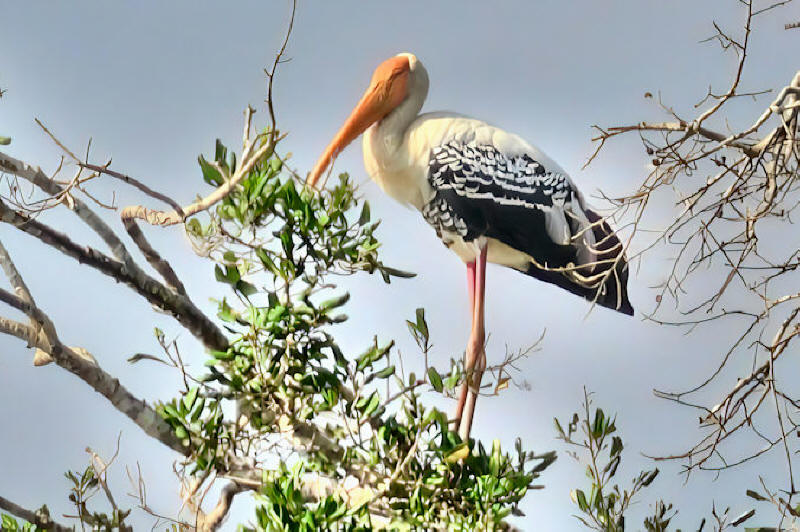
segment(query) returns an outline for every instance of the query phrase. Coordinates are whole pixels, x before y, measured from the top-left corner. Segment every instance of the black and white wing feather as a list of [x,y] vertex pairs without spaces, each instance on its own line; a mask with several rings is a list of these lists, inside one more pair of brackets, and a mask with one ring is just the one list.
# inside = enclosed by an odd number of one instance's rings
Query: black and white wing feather
[[585,206],[582,196],[566,174],[546,167],[527,153],[506,155],[494,146],[449,142],[431,149],[428,167],[428,180],[435,194],[423,208],[423,215],[447,246],[459,240],[470,242],[480,237],[495,239],[529,256],[531,260],[525,273],[568,290],[600,304],[630,314],[632,309],[626,295],[627,269],[620,242],[605,222]]

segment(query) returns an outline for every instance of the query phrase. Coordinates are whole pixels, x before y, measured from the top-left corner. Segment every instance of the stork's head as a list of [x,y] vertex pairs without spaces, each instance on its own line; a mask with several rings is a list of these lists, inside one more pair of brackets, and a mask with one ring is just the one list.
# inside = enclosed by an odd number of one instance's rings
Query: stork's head
[[375,70],[368,88],[341,128],[318,160],[305,182],[311,186],[315,186],[335,157],[349,144],[373,124],[380,121],[408,98],[409,93],[418,82],[419,75],[424,75],[425,88],[427,92],[427,77],[421,64],[413,54],[401,53],[382,62]]

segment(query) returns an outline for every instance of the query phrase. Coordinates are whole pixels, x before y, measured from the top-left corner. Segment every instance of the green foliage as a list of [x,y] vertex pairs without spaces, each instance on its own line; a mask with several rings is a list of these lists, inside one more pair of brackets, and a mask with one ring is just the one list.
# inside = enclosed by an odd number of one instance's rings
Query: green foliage
[[325,529],[350,530],[372,530],[372,519],[365,504],[350,508],[345,500],[335,495],[328,495],[316,503],[309,504],[301,489],[303,469],[299,464],[290,470],[282,463],[277,470],[268,474],[258,498],[260,503],[256,510],[256,528],[243,527],[244,531],[265,530],[300,532],[312,532]]
[[[592,409],[591,394],[585,391],[582,415],[575,412],[569,422],[554,421],[557,437],[577,450],[569,453],[577,460],[586,464],[586,475],[590,482],[589,489],[573,489],[570,495],[581,514],[575,517],[588,528],[605,532],[623,532],[626,528],[626,512],[640,492],[651,485],[660,472],[657,468],[641,471],[634,477],[627,488],[622,488],[617,484],[610,485],[621,463],[624,446],[621,437],[617,435],[616,416],[609,417],[601,408]],[[658,499],[651,507],[652,513],[644,517],[641,529],[651,532],[668,532],[677,511],[672,505]],[[755,509],[751,509],[736,517],[730,516],[730,507],[720,511],[713,504],[709,519],[703,518],[695,531],[703,531],[708,521],[712,523],[709,529],[720,531],[739,526],[755,515]],[[758,501],[770,502],[780,509],[786,508],[786,501],[767,490],[766,497],[753,490],[747,490],[746,495]],[[757,527],[744,530],[769,532],[779,530],[771,527]]]
[[[606,532],[620,532],[625,530],[625,513],[637,494],[652,483],[660,472],[657,468],[640,472],[632,481],[630,487],[622,488],[617,484],[610,485],[621,463],[624,445],[621,437],[617,435],[616,416],[607,416],[601,408],[591,409],[591,398],[589,393],[585,392],[582,416],[575,412],[569,422],[562,424],[558,419],[554,419],[558,438],[579,450],[583,457],[576,452],[570,453],[578,460],[586,463],[586,474],[590,481],[589,490],[575,489],[570,494],[582,515],[575,516],[587,527]],[[658,501],[651,516],[646,517],[642,526],[649,532],[665,532],[675,514],[671,505]]]
[[36,532],[44,530],[28,522],[19,522],[11,516],[7,514],[0,514],[0,521],[1,529],[5,532]]
[[196,464],[193,473],[199,470],[205,471],[214,467],[221,454],[221,443],[230,441],[229,428],[223,424],[222,406],[219,398],[207,398],[199,395],[199,388],[196,386],[191,388],[180,398],[158,405],[158,411],[161,415],[173,429],[177,437],[188,447],[192,447]]
[[[90,510],[87,505],[89,500],[94,496],[100,487],[101,482],[97,477],[93,468],[89,466],[83,472],[67,471],[64,476],[71,482],[69,500],[76,507],[77,514],[65,516],[78,520],[83,531],[87,529],[98,532],[132,532],[132,528],[124,522],[130,513],[130,510],[121,510],[114,507],[110,513]],[[41,526],[22,521],[18,521],[12,516],[5,514],[0,514],[0,529],[4,532],[35,532],[49,530],[52,522],[49,510],[45,504],[35,512],[36,520]]]
[[88,502],[100,487],[101,482],[96,475],[92,466],[88,466],[82,473],[70,471],[65,472],[65,476],[72,484],[68,498],[76,508],[77,514],[70,517],[77,519],[82,525],[88,525],[93,531],[104,532],[118,531],[123,532],[132,532],[132,528],[124,522],[131,510],[122,510],[115,507],[110,513],[90,510],[87,506]]
[[[377,221],[372,221],[369,206],[355,196],[355,188],[345,173],[332,189],[316,192],[298,184],[275,155],[260,162],[204,222],[194,217],[185,225],[196,246],[214,259],[214,278],[231,292],[218,301],[217,312],[231,336],[227,350],[209,353],[208,373],[186,387],[181,396],[159,405],[159,412],[191,452],[192,472],[212,471],[230,475],[236,464],[266,458],[257,449],[268,448],[271,461],[281,465],[263,472],[255,525],[258,530],[372,529],[380,517],[380,525],[400,529],[490,529],[501,528],[544,469],[556,459],[553,452],[538,455],[524,450],[518,440],[514,454],[504,452],[496,440],[489,451],[478,442],[463,442],[450,428],[445,413],[423,405],[422,396],[453,392],[463,374],[457,362],[444,372],[426,363],[431,344],[424,310],[419,309],[408,327],[426,360],[424,375],[404,374],[392,341],[374,339],[360,353],[345,353],[335,340],[332,327],[348,319],[342,312],[350,297],[329,283],[328,278],[359,272],[379,273],[384,281],[413,275],[384,265],[378,257]],[[218,141],[213,162],[199,157],[203,180],[213,186],[221,185],[224,174],[236,167],[236,158]],[[237,418],[226,416],[225,401],[237,405]],[[357,483],[356,491],[342,487]]]

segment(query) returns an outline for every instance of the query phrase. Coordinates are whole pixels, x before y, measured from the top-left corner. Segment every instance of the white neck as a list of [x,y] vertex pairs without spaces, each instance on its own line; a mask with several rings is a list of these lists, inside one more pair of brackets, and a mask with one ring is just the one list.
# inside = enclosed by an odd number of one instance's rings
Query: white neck
[[415,58],[408,84],[408,95],[400,104],[381,120],[369,128],[364,138],[365,149],[367,145],[380,166],[390,166],[390,162],[397,153],[403,142],[409,127],[419,114],[427,95],[429,82],[427,73],[419,61]]

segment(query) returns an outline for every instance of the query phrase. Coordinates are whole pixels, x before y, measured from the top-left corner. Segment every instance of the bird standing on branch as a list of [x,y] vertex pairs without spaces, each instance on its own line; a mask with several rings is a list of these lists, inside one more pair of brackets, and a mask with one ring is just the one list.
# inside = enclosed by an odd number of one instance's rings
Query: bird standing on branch
[[632,316],[633,310],[627,296],[627,265],[622,244],[604,219],[588,208],[581,194],[564,170],[525,140],[483,122],[452,113],[442,112],[419,114],[427,94],[430,79],[424,67],[412,53],[401,53],[378,65],[367,90],[309,174],[307,184],[317,186],[336,156],[362,132],[365,167],[372,178],[389,196],[420,211],[442,241],[466,263],[472,322],[472,328],[465,355],[465,380],[460,391],[455,420],[461,439],[468,440],[482,375],[486,367],[484,316],[485,270],[487,261],[516,269],[535,278],[556,285],[597,304]]

